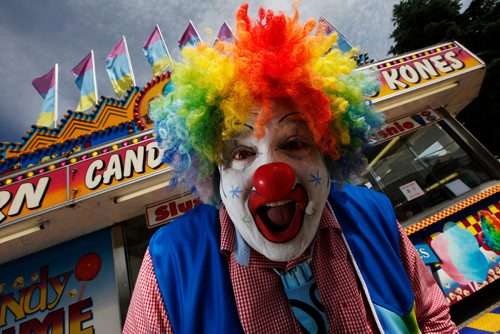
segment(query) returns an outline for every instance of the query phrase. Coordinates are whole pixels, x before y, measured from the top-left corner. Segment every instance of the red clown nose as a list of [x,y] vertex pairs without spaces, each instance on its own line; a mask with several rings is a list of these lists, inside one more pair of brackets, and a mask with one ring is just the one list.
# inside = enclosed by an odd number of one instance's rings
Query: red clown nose
[[253,181],[254,186],[257,192],[263,196],[269,201],[277,201],[282,199],[290,192],[291,192],[295,184],[295,175],[293,169],[288,164],[281,162],[273,162],[259,167],[254,174]]

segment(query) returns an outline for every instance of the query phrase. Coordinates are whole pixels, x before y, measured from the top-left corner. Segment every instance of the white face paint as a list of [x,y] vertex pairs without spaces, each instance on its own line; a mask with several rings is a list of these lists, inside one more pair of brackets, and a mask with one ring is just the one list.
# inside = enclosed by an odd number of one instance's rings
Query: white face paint
[[265,127],[265,134],[261,139],[254,136],[254,121],[250,120],[245,126],[246,130],[234,138],[224,143],[223,164],[220,168],[221,179],[220,186],[221,197],[229,215],[239,233],[251,247],[273,261],[289,261],[302,255],[314,238],[330,188],[329,174],[321,154],[317,148],[307,124],[291,106],[277,102],[273,107],[272,118]]

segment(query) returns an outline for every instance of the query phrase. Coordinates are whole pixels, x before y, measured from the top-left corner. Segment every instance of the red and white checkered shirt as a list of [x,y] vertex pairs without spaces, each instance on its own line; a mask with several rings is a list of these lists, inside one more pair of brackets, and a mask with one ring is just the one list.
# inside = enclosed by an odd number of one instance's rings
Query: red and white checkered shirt
[[[247,333],[300,333],[299,325],[293,314],[279,277],[271,268],[288,270],[307,258],[306,253],[298,259],[285,263],[273,262],[251,249],[249,266],[239,265],[233,253],[235,246],[235,232],[234,227],[226,211],[222,208],[220,212],[221,234],[221,252],[227,255],[230,275],[239,316],[243,329]],[[311,267],[317,282],[320,296],[325,308],[331,333],[367,333],[378,332],[372,312],[365,296],[343,238],[340,226],[330,211],[325,208],[320,224],[312,255]],[[422,333],[459,333],[449,315],[447,305],[440,289],[418,255],[415,249],[400,226],[399,228],[402,263],[410,279],[415,299],[417,320]],[[127,334],[148,333],[172,333],[172,329],[156,279],[151,256],[147,250],[134,290],[123,331]]]

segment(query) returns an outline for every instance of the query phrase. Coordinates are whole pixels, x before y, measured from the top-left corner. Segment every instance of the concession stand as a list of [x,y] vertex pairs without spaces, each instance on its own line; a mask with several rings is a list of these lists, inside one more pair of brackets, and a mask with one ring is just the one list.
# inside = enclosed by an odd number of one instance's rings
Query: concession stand
[[[172,176],[170,167],[161,163],[161,151],[156,143],[148,113],[148,103],[164,91],[170,79],[169,73],[164,73],[142,87],[133,87],[120,99],[104,97],[88,112],[68,111],[54,128],[33,126],[18,143],[0,143],[0,333],[47,332],[50,327],[53,333],[81,332],[120,333],[139,267],[150,237],[157,228],[199,204],[199,200],[187,189],[168,187]],[[386,193],[392,201],[398,218],[451,304],[460,302],[500,277],[500,252],[484,230],[500,218],[500,188],[498,163],[454,117],[478,94],[485,71],[485,64],[457,42],[450,42],[361,67],[359,71],[378,71],[382,85],[378,93],[369,99],[385,116],[385,125],[372,139],[372,145],[366,152],[369,159],[369,171],[364,177],[352,177],[352,182]]]
[[380,91],[370,99],[377,109],[385,114],[385,123],[381,130],[372,137],[372,146],[365,151],[369,164],[367,175],[353,182],[385,193],[392,201],[397,217],[434,277],[442,289],[449,304],[453,305],[500,278],[500,164],[454,117],[478,95],[485,72],[485,63],[457,42],[448,42],[365,66],[357,70],[377,70],[381,83]]

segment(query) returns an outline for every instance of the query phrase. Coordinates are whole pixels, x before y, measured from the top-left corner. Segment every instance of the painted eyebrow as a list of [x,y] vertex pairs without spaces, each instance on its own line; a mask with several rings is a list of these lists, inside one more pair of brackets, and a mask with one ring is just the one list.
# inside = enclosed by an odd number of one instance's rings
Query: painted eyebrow
[[292,112],[290,113],[285,115],[277,122],[280,123],[284,121],[284,120],[293,115],[299,114],[299,112]]
[[[291,116],[301,114],[298,112],[292,112],[290,113],[285,115],[277,122],[280,123],[281,123]],[[253,131],[255,130],[255,128],[249,124],[245,123],[243,125]]]

